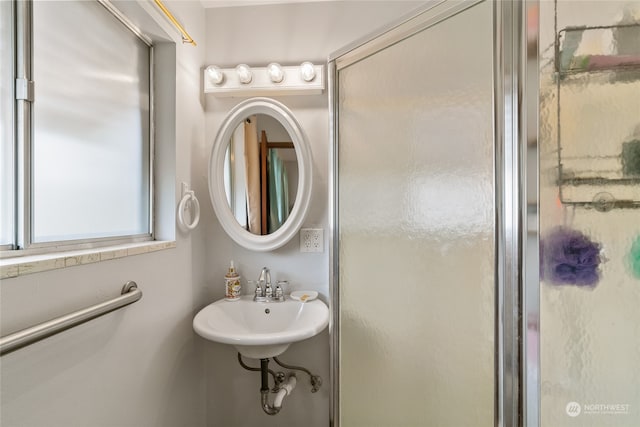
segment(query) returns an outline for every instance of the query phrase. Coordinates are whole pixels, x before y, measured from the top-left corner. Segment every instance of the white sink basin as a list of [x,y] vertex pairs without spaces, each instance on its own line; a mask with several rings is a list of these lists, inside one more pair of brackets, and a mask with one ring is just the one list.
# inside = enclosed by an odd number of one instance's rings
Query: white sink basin
[[274,357],[283,353],[292,343],[306,339],[316,335],[328,325],[329,317],[328,307],[320,300],[301,302],[288,298],[283,302],[254,302],[252,296],[247,295],[236,301],[219,300],[203,308],[195,317],[193,323],[194,330],[202,337],[215,342],[234,345],[243,356],[257,359]]

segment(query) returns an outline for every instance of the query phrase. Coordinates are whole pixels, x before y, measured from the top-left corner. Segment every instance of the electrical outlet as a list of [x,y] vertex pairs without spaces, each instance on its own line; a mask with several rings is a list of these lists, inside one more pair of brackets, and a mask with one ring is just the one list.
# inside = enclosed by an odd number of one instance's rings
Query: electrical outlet
[[324,248],[323,229],[318,229],[304,228],[300,230],[300,252],[323,252]]

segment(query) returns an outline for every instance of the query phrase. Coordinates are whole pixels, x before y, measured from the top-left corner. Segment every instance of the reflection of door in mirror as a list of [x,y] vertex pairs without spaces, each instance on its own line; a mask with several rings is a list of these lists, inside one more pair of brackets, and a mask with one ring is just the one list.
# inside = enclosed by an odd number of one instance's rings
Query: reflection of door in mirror
[[228,204],[239,224],[253,234],[262,235],[273,233],[286,221],[296,198],[298,182],[298,169],[296,153],[290,135],[278,120],[268,115],[261,114],[248,117],[234,130],[226,152],[224,176],[225,188]]

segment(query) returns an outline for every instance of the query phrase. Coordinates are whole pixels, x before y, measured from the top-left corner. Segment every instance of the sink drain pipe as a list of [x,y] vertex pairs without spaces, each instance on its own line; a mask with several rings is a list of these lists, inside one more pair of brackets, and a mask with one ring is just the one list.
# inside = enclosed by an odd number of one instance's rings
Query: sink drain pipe
[[[279,388],[280,384],[285,381],[285,372],[277,372],[277,373],[270,369],[268,369],[269,374],[273,377],[274,387],[273,391],[276,392]],[[262,368],[248,366],[243,360],[241,354],[237,352],[237,358],[240,365],[246,370],[260,372]]]
[[295,374],[291,374],[286,382],[282,385],[280,389],[276,394],[273,405],[276,408],[281,408],[283,399],[291,393],[295,387],[297,383],[297,379]]
[[[295,373],[290,373],[287,379],[285,372],[275,372],[269,368],[269,358],[260,359],[260,367],[252,367],[243,362],[241,353],[237,353],[238,363],[245,369],[251,371],[259,371],[261,375],[261,386],[260,390],[261,396],[261,405],[265,413],[269,415],[277,415],[281,409],[284,398],[290,394],[297,385],[297,378]],[[312,392],[316,392],[323,382],[319,376],[313,375],[306,368],[284,364],[275,357],[273,357],[277,364],[288,369],[300,370],[311,376]],[[269,375],[273,376],[274,381],[274,385],[272,389],[269,388]],[[271,405],[268,398],[270,393],[275,393],[273,404]]]
[[269,370],[268,368],[269,358],[260,359],[261,369],[261,387],[260,391],[261,395],[261,404],[264,412],[270,415],[276,415],[280,411],[284,397],[290,394],[296,385],[297,381],[295,374],[290,375],[288,380],[283,384],[280,387],[274,399],[273,405],[270,405],[268,401],[268,396],[270,392],[269,385]]

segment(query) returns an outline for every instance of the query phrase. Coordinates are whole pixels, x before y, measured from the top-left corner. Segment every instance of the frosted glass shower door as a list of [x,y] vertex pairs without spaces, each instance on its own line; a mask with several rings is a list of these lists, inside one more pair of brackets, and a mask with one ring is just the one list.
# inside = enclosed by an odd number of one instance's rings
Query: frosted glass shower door
[[495,292],[494,155],[492,102],[493,74],[492,3],[483,2],[456,14],[350,64],[337,67],[338,98],[337,186],[338,288],[340,304],[339,331],[339,425],[349,427],[470,426],[494,426],[495,388],[494,357]]

